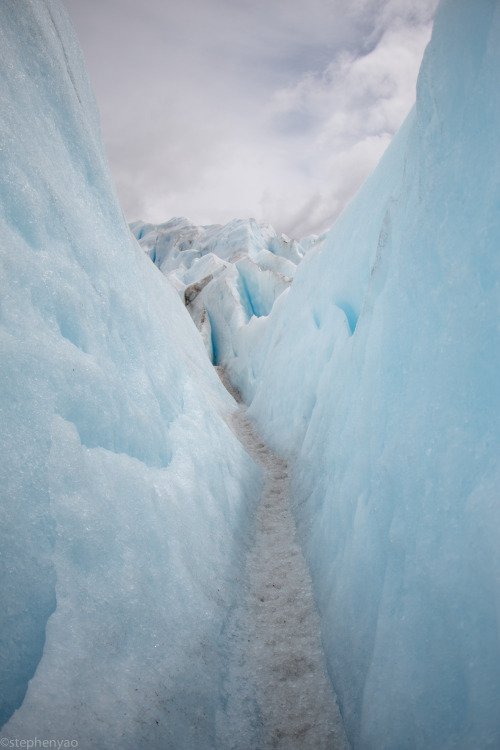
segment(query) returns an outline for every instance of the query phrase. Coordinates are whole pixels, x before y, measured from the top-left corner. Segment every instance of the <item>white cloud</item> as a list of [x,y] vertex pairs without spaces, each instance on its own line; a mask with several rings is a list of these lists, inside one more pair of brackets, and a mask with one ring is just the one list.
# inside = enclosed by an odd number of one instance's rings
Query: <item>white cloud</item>
[[398,23],[385,31],[375,48],[366,55],[359,56],[343,51],[319,74],[307,73],[293,86],[276,92],[270,111],[270,118],[282,134],[286,132],[286,123],[302,122],[305,130],[300,138],[295,137],[295,148],[300,151],[314,177],[314,184],[311,188],[317,199],[309,218],[295,223],[294,231],[299,233],[312,230],[315,222],[318,229],[323,229],[330,225],[379,159],[415,101],[415,85],[422,53],[430,34],[430,26],[409,27]]
[[297,234],[323,230],[330,224],[376,161],[414,101],[416,75],[437,0],[420,0],[418,9],[405,0],[168,0],[66,0],[82,42],[99,103],[106,148],[126,217],[162,221],[180,213],[203,223],[226,221],[237,216],[250,216],[273,223],[277,229]]

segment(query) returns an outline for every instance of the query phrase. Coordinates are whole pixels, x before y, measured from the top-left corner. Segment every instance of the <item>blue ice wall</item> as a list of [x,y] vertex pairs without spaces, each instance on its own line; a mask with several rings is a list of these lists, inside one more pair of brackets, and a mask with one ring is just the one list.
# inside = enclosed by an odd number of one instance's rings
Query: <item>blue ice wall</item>
[[222,670],[219,641],[226,613],[235,598],[234,582],[243,554],[242,535],[260,477],[221,417],[235,407],[213,371],[195,327],[177,295],[137,245],[123,219],[105,161],[96,107],[79,47],[61,4],[55,0],[3,0],[0,7],[0,438],[1,555],[0,664],[2,724],[15,712],[1,732],[5,738],[73,739],[86,748],[205,748],[213,746]]
[[318,250],[312,251],[299,267],[279,320],[280,337],[267,358],[252,409],[276,448],[297,456],[293,498],[301,535],[314,578],[329,666],[353,747],[368,750],[447,750],[498,747],[500,740],[500,378],[500,151],[497,144],[500,131],[500,7],[494,0],[443,0],[436,16],[434,33],[421,68],[416,107],[380,164]]

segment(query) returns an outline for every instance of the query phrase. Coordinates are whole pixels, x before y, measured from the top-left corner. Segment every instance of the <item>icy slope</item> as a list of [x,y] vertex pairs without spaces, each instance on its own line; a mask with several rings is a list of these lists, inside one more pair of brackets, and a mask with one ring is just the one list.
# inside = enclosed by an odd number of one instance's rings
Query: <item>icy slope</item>
[[2,603],[0,633],[1,722],[21,706],[2,731],[5,738],[70,738],[89,748],[211,747],[218,704],[218,637],[226,611],[233,599],[233,578],[239,570],[243,529],[260,481],[258,472],[220,416],[235,407],[210,365],[198,333],[179,298],[138,247],[125,224],[109,176],[99,133],[98,116],[79,48],[59,1],[4,0],[0,5],[0,291],[0,447]]
[[275,325],[276,342],[270,352],[250,410],[275,449],[297,457],[293,480],[296,513],[316,589],[331,674],[353,747],[365,750],[449,750],[498,747],[500,740],[500,545],[500,309],[500,179],[498,71],[500,67],[500,8],[492,1],[444,0],[437,13],[434,34],[421,69],[416,107],[380,165],[317,251],[312,251],[300,265]]
[[253,219],[235,220],[224,226],[195,226],[186,219],[177,218],[160,225],[154,225],[135,222],[131,229],[145,251],[180,294],[201,334],[210,359],[216,364],[223,366],[246,400],[250,400],[255,390],[256,378],[273,327],[270,315],[276,301],[288,289],[295,274],[297,265],[308,250],[322,241],[314,235],[299,243],[283,235],[278,236],[272,227],[258,224]]

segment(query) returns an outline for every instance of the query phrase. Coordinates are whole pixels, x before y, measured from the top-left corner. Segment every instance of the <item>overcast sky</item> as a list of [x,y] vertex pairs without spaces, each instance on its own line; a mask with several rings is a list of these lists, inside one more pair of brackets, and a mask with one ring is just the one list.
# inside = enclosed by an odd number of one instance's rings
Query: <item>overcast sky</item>
[[327,229],[380,157],[415,100],[416,78],[438,0],[202,0],[64,0],[82,45],[98,101],[107,154],[125,215],[130,222],[138,218],[159,223],[175,216],[186,216],[197,224],[222,223],[234,218],[255,217],[296,238]]

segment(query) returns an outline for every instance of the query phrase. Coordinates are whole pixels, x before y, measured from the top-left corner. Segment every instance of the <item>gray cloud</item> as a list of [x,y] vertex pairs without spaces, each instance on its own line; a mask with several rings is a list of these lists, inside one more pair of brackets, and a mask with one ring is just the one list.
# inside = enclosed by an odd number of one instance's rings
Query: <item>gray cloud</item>
[[162,221],[176,215],[186,215],[197,223],[215,223],[250,215],[296,236],[322,230],[329,226],[379,157],[414,101],[416,76],[437,1],[421,0],[417,9],[407,0],[171,0],[65,0],[84,50],[98,100],[109,161],[127,219]]

